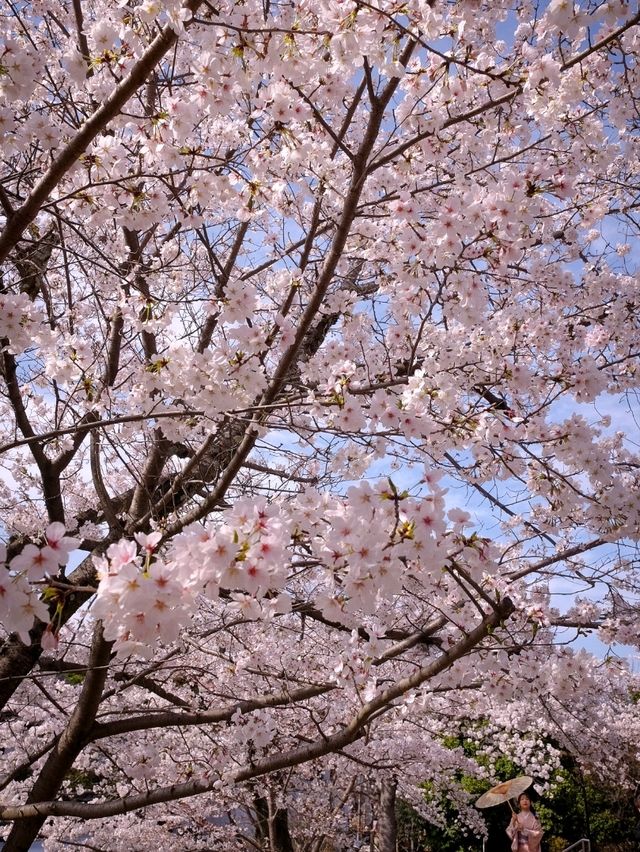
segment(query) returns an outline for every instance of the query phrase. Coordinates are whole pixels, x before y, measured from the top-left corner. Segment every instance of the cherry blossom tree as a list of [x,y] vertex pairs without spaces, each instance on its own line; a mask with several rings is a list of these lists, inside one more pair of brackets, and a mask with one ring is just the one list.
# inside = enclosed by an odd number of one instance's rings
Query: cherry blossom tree
[[[3,566],[0,570],[0,695],[7,766],[0,818],[12,822],[5,850],[26,850],[42,829],[52,850],[93,837],[106,848],[172,844],[186,830],[184,849],[210,843],[209,813],[226,813],[224,848],[278,847],[291,833],[285,821],[333,788],[297,841],[311,849],[336,829],[358,777],[371,772],[418,806],[421,779],[454,791],[473,831],[483,828],[453,783],[464,757],[441,744],[447,726],[493,717],[517,744],[529,730],[554,739],[592,767],[606,754],[624,779],[635,757],[630,672],[566,647],[577,634],[596,630],[605,643],[637,643],[638,448],[631,431],[639,379],[637,249],[640,13],[621,0],[541,3],[330,0],[203,0],[111,3],[98,0],[35,0],[4,5],[0,62],[2,150],[0,259]],[[541,785],[551,760],[537,758]]]

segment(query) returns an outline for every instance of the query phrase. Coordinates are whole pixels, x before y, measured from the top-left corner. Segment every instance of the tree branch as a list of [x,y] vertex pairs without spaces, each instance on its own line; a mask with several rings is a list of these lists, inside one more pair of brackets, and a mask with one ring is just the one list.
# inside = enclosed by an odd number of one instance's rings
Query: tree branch
[[[4,261],[20,239],[24,230],[35,218],[51,192],[75,163],[97,135],[104,130],[138,88],[144,83],[148,75],[164,56],[178,41],[178,35],[168,23],[161,31],[127,75],[116,87],[112,93],[84,124],[72,140],[67,144],[53,161],[47,171],[38,182],[23,205],[16,210],[0,235],[0,262]],[[194,14],[203,0],[187,0],[184,7]]]
[[[234,773],[230,780],[238,783],[310,761],[344,748],[359,739],[373,717],[391,709],[393,702],[447,669],[456,661],[479,645],[499,624],[510,616],[514,608],[509,598],[503,600],[497,610],[488,615],[471,631],[429,665],[419,669],[412,675],[397,682],[363,705],[360,711],[343,729],[332,735],[321,738],[300,748],[268,757]],[[85,819],[96,819],[130,812],[155,804],[177,800],[209,792],[215,788],[218,779],[202,778],[111,801],[92,803],[42,801],[23,805],[0,808],[0,819],[10,820],[43,819],[49,816],[70,816]]]

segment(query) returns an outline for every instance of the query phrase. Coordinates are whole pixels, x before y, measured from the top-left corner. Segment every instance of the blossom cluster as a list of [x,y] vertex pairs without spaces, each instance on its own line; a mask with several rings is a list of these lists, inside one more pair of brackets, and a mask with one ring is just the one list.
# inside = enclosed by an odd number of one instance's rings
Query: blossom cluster
[[8,561],[6,547],[1,544],[0,557],[0,623],[8,633],[16,632],[24,642],[29,642],[29,630],[33,627],[34,617],[49,623],[49,611],[46,600],[42,593],[49,580],[57,578],[68,562],[71,552],[78,547],[79,541],[72,537],[65,535],[65,526],[57,521],[46,527],[41,544],[28,543],[23,546],[20,552]]

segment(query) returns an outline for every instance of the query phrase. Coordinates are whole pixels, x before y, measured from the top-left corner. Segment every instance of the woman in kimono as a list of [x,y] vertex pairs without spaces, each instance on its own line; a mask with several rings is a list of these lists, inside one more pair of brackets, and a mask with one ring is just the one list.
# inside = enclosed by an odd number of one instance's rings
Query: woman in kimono
[[512,852],[540,852],[540,845],[543,832],[541,825],[531,807],[531,801],[527,793],[522,793],[518,798],[519,813],[513,815],[510,823],[506,830],[508,835],[512,840],[511,848]]

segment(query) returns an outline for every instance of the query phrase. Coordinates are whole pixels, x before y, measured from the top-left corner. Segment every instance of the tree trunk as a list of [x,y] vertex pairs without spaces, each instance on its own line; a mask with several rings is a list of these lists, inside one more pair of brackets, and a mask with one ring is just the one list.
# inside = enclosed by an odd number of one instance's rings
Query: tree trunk
[[287,809],[274,807],[272,802],[265,797],[254,797],[254,808],[256,815],[256,839],[261,843],[271,852],[295,852],[289,830]]
[[294,852],[294,849],[288,826],[288,811],[284,808],[277,808],[271,817],[272,835],[272,852]]
[[[66,775],[85,745],[87,736],[94,722],[98,710],[107,673],[112,643],[105,642],[102,636],[102,628],[99,621],[95,629],[88,670],[78,703],[67,725],[45,763],[27,799],[27,804],[54,799],[63,783]],[[28,852],[37,836],[47,816],[39,816],[15,821],[3,849],[7,852]]]
[[395,810],[397,782],[395,778],[382,780],[380,788],[378,807],[377,834],[377,852],[396,852],[397,836],[397,823]]

